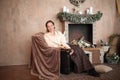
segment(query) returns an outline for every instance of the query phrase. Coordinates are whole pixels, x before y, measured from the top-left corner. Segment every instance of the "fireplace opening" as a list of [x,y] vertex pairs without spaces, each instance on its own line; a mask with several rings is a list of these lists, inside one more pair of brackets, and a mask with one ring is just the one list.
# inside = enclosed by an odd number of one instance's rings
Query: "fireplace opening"
[[68,24],[68,29],[69,27],[68,31],[69,29],[69,35],[68,33],[69,38],[69,42],[73,41],[74,40],[78,40],[82,37],[85,37],[83,38],[92,44],[93,44],[93,24]]

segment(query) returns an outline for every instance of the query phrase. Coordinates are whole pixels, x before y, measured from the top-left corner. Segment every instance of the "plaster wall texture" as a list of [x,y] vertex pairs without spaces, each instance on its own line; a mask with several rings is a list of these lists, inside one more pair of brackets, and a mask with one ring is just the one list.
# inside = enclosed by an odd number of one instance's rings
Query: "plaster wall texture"
[[[45,32],[45,22],[50,19],[54,21],[55,23],[56,29],[61,31],[63,30],[63,26],[57,17],[57,13],[61,11],[62,11],[63,6],[65,6],[70,9],[70,12],[72,12],[72,10],[75,6],[72,5],[69,1],[70,0],[0,0],[0,66],[17,65],[29,64],[30,60],[31,48],[31,36],[40,31]],[[101,11],[103,13],[103,17],[98,21],[95,23],[94,24],[96,25],[97,29],[96,28],[97,32],[96,34],[97,36],[96,41],[99,41],[100,39],[107,40],[108,36],[114,33],[120,33],[119,31],[120,29],[120,19],[117,14],[115,2],[115,0],[86,0],[81,6],[80,10],[84,12],[85,10],[91,6],[93,7],[93,12],[96,13],[97,11]]]

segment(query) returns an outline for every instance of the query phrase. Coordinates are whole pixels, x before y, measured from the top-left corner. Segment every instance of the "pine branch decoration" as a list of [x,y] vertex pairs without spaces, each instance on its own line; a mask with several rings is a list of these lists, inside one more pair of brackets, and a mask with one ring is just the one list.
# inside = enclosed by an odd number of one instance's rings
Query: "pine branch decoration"
[[58,13],[57,17],[61,20],[70,21],[68,22],[78,23],[87,24],[95,22],[99,20],[101,19],[99,18],[101,18],[103,14],[99,11],[95,14],[89,14],[85,15],[75,14],[64,12],[62,12]]

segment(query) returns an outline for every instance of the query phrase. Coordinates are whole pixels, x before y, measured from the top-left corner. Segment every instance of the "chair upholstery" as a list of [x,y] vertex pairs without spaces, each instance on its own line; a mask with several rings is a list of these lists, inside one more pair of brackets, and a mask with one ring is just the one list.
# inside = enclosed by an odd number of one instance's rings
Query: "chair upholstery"
[[[51,47],[48,46],[45,40],[43,35],[45,34],[41,32],[39,33],[38,33],[32,36],[32,41],[31,56],[31,62],[30,67],[31,65],[31,74],[38,77],[41,80],[50,80],[48,79],[55,80],[59,80],[60,76],[60,72],[64,74],[69,74],[70,72],[70,62],[69,64],[70,60],[69,62],[70,59],[69,50],[65,51],[64,49],[64,51],[59,48]],[[61,56],[60,54],[61,52]]]
[[59,80],[60,72],[60,50],[59,48],[49,47],[45,41],[44,38],[44,33],[40,33],[42,32],[38,33],[32,36],[32,43],[31,58],[31,65],[30,63],[31,67],[31,74],[36,76],[41,80],[50,80],[48,79],[55,80]]

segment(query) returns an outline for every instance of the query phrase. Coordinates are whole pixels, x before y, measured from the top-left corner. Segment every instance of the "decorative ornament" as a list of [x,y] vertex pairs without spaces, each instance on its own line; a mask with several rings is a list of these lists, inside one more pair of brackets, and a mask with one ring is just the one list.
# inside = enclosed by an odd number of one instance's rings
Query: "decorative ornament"
[[86,0],[69,0],[71,4],[72,4],[77,7],[81,4],[79,3],[82,3]]
[[71,14],[73,13],[62,12],[58,13],[57,17],[62,21],[67,21],[75,23],[87,24],[92,23],[97,21],[102,17],[102,13],[99,11],[95,14],[86,14],[88,15],[74,14],[75,13]]
[[108,63],[115,64],[119,63],[119,61],[120,57],[115,53],[111,56],[110,57],[107,53],[106,59]]
[[85,40],[83,35],[79,40],[75,40],[75,39],[72,41],[71,42],[72,45],[77,45],[81,48],[84,48],[91,47],[91,43]]

